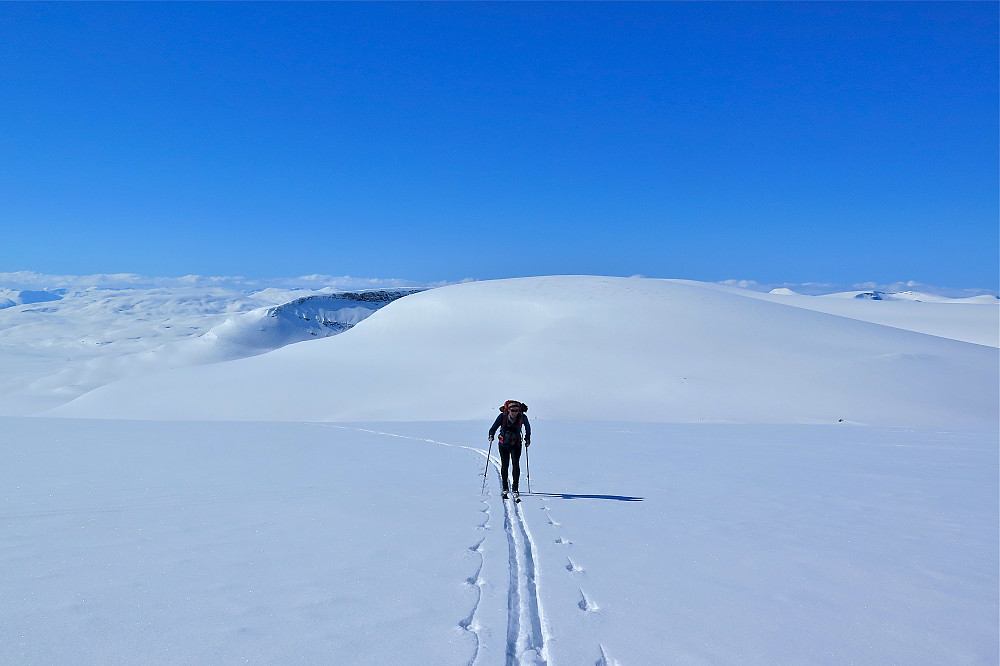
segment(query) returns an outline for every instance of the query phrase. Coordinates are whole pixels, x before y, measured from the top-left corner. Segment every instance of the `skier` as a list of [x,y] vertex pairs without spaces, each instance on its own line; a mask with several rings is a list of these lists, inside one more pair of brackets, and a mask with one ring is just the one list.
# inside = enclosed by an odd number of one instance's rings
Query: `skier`
[[520,463],[522,436],[522,426],[524,430],[524,446],[530,446],[531,428],[526,414],[527,406],[515,400],[507,400],[500,409],[501,413],[497,418],[489,431],[489,440],[492,444],[495,435],[499,429],[499,442],[498,447],[501,458],[501,471],[503,498],[508,499],[508,465],[513,462],[513,478],[512,489],[515,496],[519,496]]

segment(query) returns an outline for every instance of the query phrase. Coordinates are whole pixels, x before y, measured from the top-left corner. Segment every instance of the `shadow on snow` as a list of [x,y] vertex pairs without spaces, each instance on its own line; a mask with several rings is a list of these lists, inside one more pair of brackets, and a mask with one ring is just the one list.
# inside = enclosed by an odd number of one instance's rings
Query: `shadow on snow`
[[643,497],[626,496],[618,495],[592,494],[547,493],[543,492],[532,492],[525,495],[548,497],[566,499],[595,499],[631,502],[644,501]]

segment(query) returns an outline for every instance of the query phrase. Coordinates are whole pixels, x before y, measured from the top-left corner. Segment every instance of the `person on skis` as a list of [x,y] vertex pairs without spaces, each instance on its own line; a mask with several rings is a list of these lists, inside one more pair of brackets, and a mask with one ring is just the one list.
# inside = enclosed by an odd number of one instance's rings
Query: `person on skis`
[[[504,499],[508,499],[508,467],[512,461],[512,489],[514,494],[519,495],[520,460],[522,439],[526,447],[530,446],[531,428],[526,414],[527,406],[515,400],[507,400],[500,409],[501,412],[490,429],[488,438],[491,443],[499,429],[499,440],[498,447],[501,458],[501,474],[503,495]],[[522,427],[525,434],[522,438]]]

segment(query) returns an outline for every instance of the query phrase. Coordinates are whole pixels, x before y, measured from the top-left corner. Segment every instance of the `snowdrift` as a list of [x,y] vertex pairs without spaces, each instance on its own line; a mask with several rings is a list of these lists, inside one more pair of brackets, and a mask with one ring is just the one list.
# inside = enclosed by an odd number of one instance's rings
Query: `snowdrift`
[[513,279],[455,285],[419,293],[389,304],[341,335],[292,345],[256,357],[132,378],[104,386],[50,412],[58,416],[152,419],[341,421],[486,419],[503,399],[516,397],[528,403],[535,418],[621,421],[781,423],[859,423],[885,425],[995,427],[998,417],[998,349],[811,310],[717,288],[683,281],[575,276]]

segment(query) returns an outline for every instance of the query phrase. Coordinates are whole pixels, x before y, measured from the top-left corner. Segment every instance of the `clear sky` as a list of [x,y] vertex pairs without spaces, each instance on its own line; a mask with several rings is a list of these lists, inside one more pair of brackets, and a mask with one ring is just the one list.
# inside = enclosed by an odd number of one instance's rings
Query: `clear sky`
[[998,281],[998,3],[707,3],[503,3],[499,4],[243,3],[0,3],[0,272],[187,274],[275,277],[318,273],[432,281],[570,273],[793,282],[917,281],[942,286],[995,288]]

